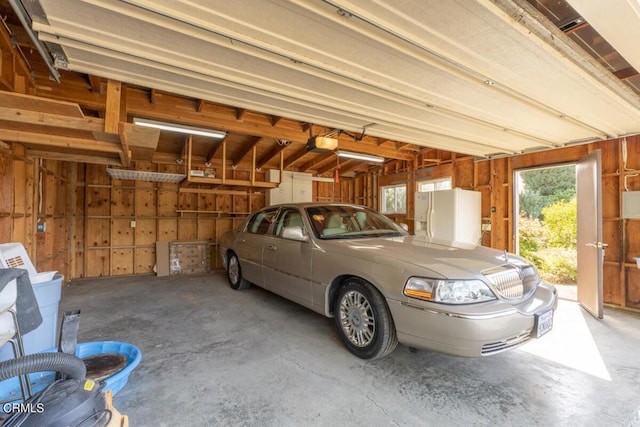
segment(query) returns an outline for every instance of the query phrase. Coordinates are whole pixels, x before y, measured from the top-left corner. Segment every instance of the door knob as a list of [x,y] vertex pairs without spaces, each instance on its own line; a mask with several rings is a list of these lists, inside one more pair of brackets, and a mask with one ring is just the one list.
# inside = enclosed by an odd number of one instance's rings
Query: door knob
[[267,249],[271,250],[275,250],[278,248],[274,245],[269,245],[268,244]]

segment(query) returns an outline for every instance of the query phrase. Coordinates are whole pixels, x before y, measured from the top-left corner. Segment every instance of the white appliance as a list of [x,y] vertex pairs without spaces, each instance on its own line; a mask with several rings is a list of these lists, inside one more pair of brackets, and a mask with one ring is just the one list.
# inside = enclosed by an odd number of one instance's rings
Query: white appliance
[[425,235],[429,241],[457,246],[479,245],[481,237],[481,192],[472,191],[457,188],[450,190],[427,192],[417,192],[415,199],[415,235]]

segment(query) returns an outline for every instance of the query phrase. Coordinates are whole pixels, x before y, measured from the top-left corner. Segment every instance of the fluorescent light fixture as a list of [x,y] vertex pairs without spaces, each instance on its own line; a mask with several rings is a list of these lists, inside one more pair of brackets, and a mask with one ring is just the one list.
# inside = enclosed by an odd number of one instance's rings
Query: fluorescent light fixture
[[186,134],[197,135],[214,138],[221,139],[226,136],[226,132],[217,130],[213,130],[202,128],[182,125],[139,118],[134,118],[133,123],[137,125],[175,132]]
[[107,173],[114,179],[123,180],[129,180],[172,183],[179,183],[185,179],[186,175],[182,174],[164,173],[146,171],[106,168]]
[[336,153],[338,157],[342,157],[354,159],[363,160],[374,162],[382,163],[385,159],[382,157],[365,154],[338,150],[337,149]]

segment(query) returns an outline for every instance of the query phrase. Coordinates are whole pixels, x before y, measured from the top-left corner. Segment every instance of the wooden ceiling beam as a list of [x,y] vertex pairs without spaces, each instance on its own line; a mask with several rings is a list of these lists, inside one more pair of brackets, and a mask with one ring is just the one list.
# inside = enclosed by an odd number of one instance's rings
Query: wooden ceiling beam
[[629,78],[637,76],[640,74],[635,68],[631,67],[628,67],[614,72],[613,74],[620,79],[623,80],[629,79]]
[[93,75],[88,75],[88,78],[90,86],[90,90],[93,92],[101,95],[105,93],[105,86],[101,78],[98,77]]
[[55,135],[32,132],[28,132],[9,129],[0,129],[0,140],[7,140],[27,144],[35,144],[54,147],[61,148],[119,154],[122,150],[121,145],[105,141],[100,141],[95,139],[72,137],[60,135]]
[[[324,165],[324,166],[317,169],[317,173],[321,175],[332,170],[336,169],[338,167],[338,163],[339,162],[335,161],[334,162],[330,162]],[[342,172],[343,165],[347,165],[353,163],[358,163],[358,161],[354,159],[350,159],[342,163],[340,163],[340,171]]]
[[81,118],[42,112],[32,111],[21,109],[4,107],[0,107],[0,120],[4,120],[21,123],[61,128],[81,130],[95,132],[103,132],[105,128],[105,120],[100,118],[86,117]]
[[276,142],[275,146],[264,156],[258,160],[256,164],[256,168],[260,169],[266,165],[270,160],[276,156],[281,152],[287,148],[291,144],[280,144]]
[[232,165],[236,165],[260,142],[262,138],[260,137],[253,137],[232,160]]
[[340,169],[339,167],[340,174],[343,174],[349,172],[363,164],[362,163],[362,162],[358,160],[354,159],[348,159],[350,160],[344,162],[340,164]]
[[300,166],[298,170],[302,172],[312,169],[317,171],[319,166],[328,159],[333,159],[335,162],[335,153],[331,151],[325,153],[321,153],[315,156],[307,162]]
[[[201,113],[196,112],[190,100],[175,96],[166,94],[154,104],[149,103],[143,91],[130,88],[127,95],[127,103],[128,113],[134,115],[143,115],[151,119],[178,122],[186,125],[212,127],[232,132],[268,138],[281,139],[304,143],[310,138],[308,132],[292,128],[276,127],[271,126],[270,122],[256,121],[249,117],[244,117],[242,121],[238,119],[238,109],[219,109],[207,108]],[[381,156],[392,159],[413,160],[413,154],[397,150],[392,147],[376,146],[372,138],[367,136],[361,141],[357,142],[345,135],[340,137],[338,145],[341,149]]]
[[297,161],[306,154],[308,153],[308,151],[305,145],[294,152],[288,157],[284,160],[283,164],[283,168],[285,169]]
[[117,159],[100,156],[93,156],[76,154],[62,153],[28,149],[26,154],[30,157],[42,158],[47,159],[64,161],[82,163],[113,165],[121,166],[121,161]]

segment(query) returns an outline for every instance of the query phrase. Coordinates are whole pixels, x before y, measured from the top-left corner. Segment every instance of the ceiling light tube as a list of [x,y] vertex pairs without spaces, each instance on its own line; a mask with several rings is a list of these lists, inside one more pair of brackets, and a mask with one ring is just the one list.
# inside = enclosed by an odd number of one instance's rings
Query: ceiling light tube
[[139,118],[134,118],[133,123],[137,125],[175,132],[186,134],[196,135],[220,139],[224,138],[226,136],[226,132],[222,131],[195,127],[157,121]]
[[338,150],[336,153],[338,157],[342,157],[354,159],[363,160],[374,162],[382,163],[385,159],[382,157],[371,155],[346,151]]

